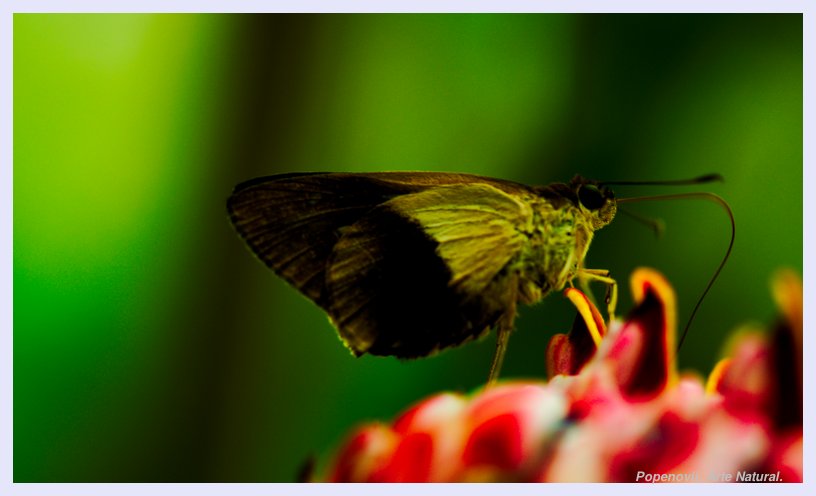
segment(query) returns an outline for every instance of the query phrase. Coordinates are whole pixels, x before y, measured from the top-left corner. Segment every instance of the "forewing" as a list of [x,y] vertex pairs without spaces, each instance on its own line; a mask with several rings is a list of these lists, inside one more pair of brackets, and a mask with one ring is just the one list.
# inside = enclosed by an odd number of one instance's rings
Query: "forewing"
[[522,198],[508,194],[488,184],[477,183],[439,187],[397,198],[387,203],[391,208],[418,223],[424,232],[438,243],[437,253],[445,262],[451,273],[450,285],[465,294],[476,294],[484,290],[497,275],[520,251],[527,239],[525,232],[532,230],[532,209]]
[[422,192],[401,196],[382,204],[345,231],[332,253],[327,274],[327,300],[329,313],[347,345],[357,354],[366,353],[411,357],[424,356],[438,349],[459,344],[486,331],[510,307],[508,279],[498,274],[518,252],[525,239],[519,231],[530,219],[527,205],[491,186],[481,184],[459,185],[433,188]]

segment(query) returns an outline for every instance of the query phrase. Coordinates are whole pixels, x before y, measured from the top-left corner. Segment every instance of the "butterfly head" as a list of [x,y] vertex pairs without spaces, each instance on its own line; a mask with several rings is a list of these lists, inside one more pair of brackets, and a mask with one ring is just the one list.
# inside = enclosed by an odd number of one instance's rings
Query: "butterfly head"
[[607,225],[613,220],[617,210],[617,203],[613,191],[609,188],[600,184],[596,181],[589,180],[576,175],[570,183],[570,187],[574,191],[578,201],[577,206],[590,218],[594,229],[598,229]]
[[585,217],[594,230],[600,229],[612,221],[617,211],[617,204],[613,191],[609,188],[595,181],[584,178],[577,174],[568,184],[560,183],[554,183],[544,187],[537,188],[540,195],[547,199],[557,207],[568,205],[577,210]]

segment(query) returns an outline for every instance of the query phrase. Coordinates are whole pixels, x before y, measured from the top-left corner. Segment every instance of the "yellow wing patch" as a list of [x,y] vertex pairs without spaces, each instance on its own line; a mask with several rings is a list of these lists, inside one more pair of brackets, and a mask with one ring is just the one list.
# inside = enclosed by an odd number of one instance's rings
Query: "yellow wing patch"
[[445,262],[452,274],[450,285],[466,293],[480,293],[491,281],[520,251],[527,239],[524,233],[532,230],[533,213],[531,207],[521,199],[515,198],[490,185],[473,184],[442,186],[389,200],[385,206],[418,223],[426,234],[438,243],[437,253]]

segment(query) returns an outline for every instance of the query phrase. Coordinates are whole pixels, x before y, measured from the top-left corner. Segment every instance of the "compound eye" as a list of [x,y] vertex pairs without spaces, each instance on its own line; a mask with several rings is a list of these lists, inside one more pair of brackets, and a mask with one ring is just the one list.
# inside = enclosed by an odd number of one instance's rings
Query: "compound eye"
[[588,184],[583,186],[579,189],[578,194],[579,200],[582,205],[589,210],[596,210],[602,207],[606,201],[601,191],[594,185]]

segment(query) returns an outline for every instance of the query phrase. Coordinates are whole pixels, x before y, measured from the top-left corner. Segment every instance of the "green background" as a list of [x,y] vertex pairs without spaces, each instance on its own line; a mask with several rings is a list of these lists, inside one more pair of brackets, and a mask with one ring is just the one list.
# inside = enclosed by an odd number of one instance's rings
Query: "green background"
[[[744,322],[771,322],[775,314],[767,283],[776,267],[802,268],[802,16],[794,15],[15,15],[14,19],[14,479],[21,481],[290,481],[309,454],[317,454],[322,467],[350,428],[367,419],[389,419],[416,400],[438,390],[472,390],[485,380],[494,344],[493,337],[423,360],[403,362],[390,358],[353,358],[339,342],[324,313],[264,267],[246,249],[226,218],[225,201],[235,183],[257,176],[288,171],[430,170],[478,173],[535,184],[569,180],[575,173],[598,179],[677,179],[718,171],[727,182],[696,187],[718,193],[731,203],[738,223],[734,254],[701,310],[680,357],[680,368],[709,371],[728,333]],[[721,258],[729,238],[728,217],[712,203],[675,201],[632,205],[630,209],[667,221],[663,239],[623,215],[597,235],[587,261],[590,267],[611,269],[622,285],[621,312],[629,308],[628,273],[644,264],[664,272],[678,291],[681,325]],[[503,377],[544,377],[544,350],[551,334],[568,330],[575,310],[557,293],[536,306],[523,308],[505,363]],[[691,190],[695,188],[618,187],[618,197]]]

